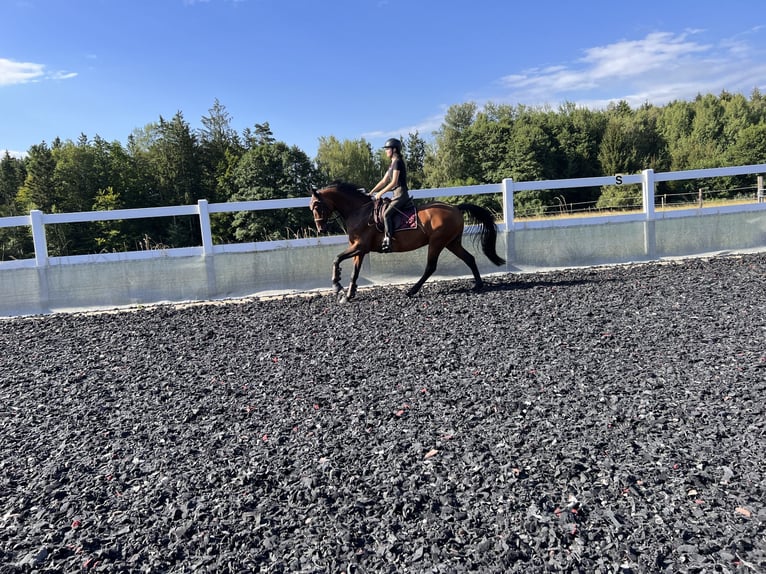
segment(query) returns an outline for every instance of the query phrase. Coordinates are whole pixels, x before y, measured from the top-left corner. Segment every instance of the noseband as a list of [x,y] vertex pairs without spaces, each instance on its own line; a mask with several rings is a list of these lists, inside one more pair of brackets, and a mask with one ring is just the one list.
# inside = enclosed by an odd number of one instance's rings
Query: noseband
[[315,224],[319,227],[318,224],[326,224],[328,216],[331,212],[319,194],[315,193],[312,197],[311,202],[311,210],[314,217]]
[[317,193],[311,197],[311,212],[314,217],[314,223],[322,222],[327,218],[324,214],[325,209],[327,209],[323,201],[321,196]]

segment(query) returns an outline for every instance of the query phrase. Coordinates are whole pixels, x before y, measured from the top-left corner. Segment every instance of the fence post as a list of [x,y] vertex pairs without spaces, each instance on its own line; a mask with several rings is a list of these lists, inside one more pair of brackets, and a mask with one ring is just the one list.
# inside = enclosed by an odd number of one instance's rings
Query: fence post
[[642,193],[643,211],[647,220],[653,220],[655,217],[655,182],[654,171],[651,169],[646,169],[642,171]]
[[656,236],[655,213],[655,182],[654,171],[651,169],[646,169],[642,171],[642,191],[643,211],[645,215],[644,228],[644,253],[650,259],[656,259]]
[[48,263],[48,254],[45,227],[43,221],[43,212],[39,210],[30,210],[30,217],[36,265],[38,267],[47,267]]
[[764,203],[764,180],[763,175],[757,175],[757,203]]
[[206,256],[213,255],[213,244],[208,201],[205,199],[199,199],[197,206],[200,223],[201,237],[202,241],[203,253]]
[[514,214],[514,202],[513,182],[512,178],[507,178],[502,180],[502,201],[503,215],[505,227],[505,238],[506,248],[505,252],[506,266],[510,264],[511,261],[515,261],[515,237]]
[[507,178],[502,180],[502,203],[504,223],[508,232],[512,231],[514,226],[513,184],[513,178]]

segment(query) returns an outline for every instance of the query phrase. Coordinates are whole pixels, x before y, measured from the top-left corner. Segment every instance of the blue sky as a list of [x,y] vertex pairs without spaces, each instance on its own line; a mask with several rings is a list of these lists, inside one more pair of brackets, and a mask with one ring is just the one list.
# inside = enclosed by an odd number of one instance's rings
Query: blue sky
[[766,93],[766,9],[760,0],[622,2],[594,0],[585,3],[539,0],[525,3],[499,0],[0,0],[0,149],[18,153],[55,138],[76,141],[80,134],[125,143],[134,129],[180,112],[193,129],[198,129],[216,99],[226,108],[237,131],[268,121],[276,138],[315,156],[320,137],[365,139],[377,147],[387,138],[417,131],[428,140],[450,106],[467,102],[557,106],[566,101],[595,108],[623,99],[635,106],[647,101],[658,106],[676,99],[692,99],[699,93],[737,92],[749,96],[755,87]]

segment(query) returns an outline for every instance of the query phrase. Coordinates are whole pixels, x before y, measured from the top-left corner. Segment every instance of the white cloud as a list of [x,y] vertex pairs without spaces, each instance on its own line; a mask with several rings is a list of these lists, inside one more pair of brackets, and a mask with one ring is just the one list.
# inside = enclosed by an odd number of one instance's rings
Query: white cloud
[[48,77],[55,80],[64,80],[73,78],[79,75],[75,72],[68,72],[60,71],[51,73]]
[[8,85],[31,82],[41,78],[44,74],[44,66],[39,64],[20,62],[15,62],[4,58],[0,58],[0,85]]
[[47,71],[45,66],[42,64],[27,62],[19,62],[0,57],[0,86],[9,85],[21,84],[46,80],[66,80],[78,75],[74,72],[57,71],[51,72]]
[[602,107],[610,102],[624,100],[633,106],[646,102],[661,105],[676,99],[690,99],[701,93],[717,93],[724,91],[749,93],[753,88],[766,84],[766,66],[761,58],[753,57],[751,48],[743,38],[727,39],[716,44],[697,42],[692,38],[703,31],[689,30],[683,33],[654,32],[639,40],[626,40],[586,49],[582,58],[570,64],[540,69],[532,69],[502,77],[499,84],[508,91],[499,99],[506,102],[530,105],[558,104],[567,101],[590,107]]
[[[715,42],[695,41],[706,31],[700,30],[687,30],[681,33],[655,32],[637,40],[624,40],[584,50],[582,57],[569,63],[529,69],[504,76],[497,82],[503,91],[492,96],[474,94],[470,99],[480,105],[488,103],[534,106],[557,106],[565,102],[592,109],[605,109],[610,103],[623,100],[635,108],[647,102],[660,106],[675,100],[691,100],[699,94],[718,94],[724,91],[749,95],[755,87],[766,93],[766,56],[756,52],[747,37],[760,31],[758,26],[732,37]],[[427,135],[441,127],[444,114],[426,118],[418,124],[396,130],[363,133],[367,139],[394,137],[416,131]]]
[[443,113],[428,118],[416,124],[411,125],[388,131],[374,131],[361,134],[361,137],[370,140],[385,139],[391,137],[405,137],[412,133],[418,133],[420,137],[425,139],[434,131],[440,127],[444,117]]

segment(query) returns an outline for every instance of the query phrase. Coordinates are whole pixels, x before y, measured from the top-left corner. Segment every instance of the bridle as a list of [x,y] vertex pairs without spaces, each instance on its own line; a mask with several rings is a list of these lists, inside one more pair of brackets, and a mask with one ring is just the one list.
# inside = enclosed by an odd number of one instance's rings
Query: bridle
[[327,226],[329,215],[331,215],[333,210],[328,207],[319,194],[315,192],[312,195],[310,206],[317,230]]

